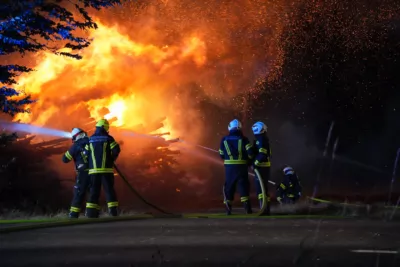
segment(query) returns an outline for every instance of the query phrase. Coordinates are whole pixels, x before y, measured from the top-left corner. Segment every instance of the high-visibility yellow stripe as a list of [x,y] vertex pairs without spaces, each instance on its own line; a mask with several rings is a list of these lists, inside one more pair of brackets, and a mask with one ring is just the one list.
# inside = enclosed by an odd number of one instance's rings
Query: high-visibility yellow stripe
[[93,169],[96,169],[97,167],[95,156],[94,152],[94,148],[92,144],[90,144],[90,148],[92,157]]
[[113,173],[113,169],[111,168],[98,168],[96,169],[91,169],[89,170],[89,174],[93,174],[108,173]]
[[257,160],[256,160],[254,164],[259,167],[269,167],[271,166],[271,162],[267,161],[268,162],[261,162]]
[[88,203],[90,202],[86,203],[86,208],[89,208],[100,209],[99,205],[94,203]]
[[262,194],[258,194],[258,199],[263,199],[263,194],[261,193]]
[[246,150],[250,150],[253,146],[250,144],[248,144],[245,146]]
[[227,165],[232,164],[232,165],[235,164],[247,164],[247,161],[245,160],[226,160],[225,159],[224,164],[229,164]]
[[296,197],[292,194],[288,194],[287,197],[292,198]]
[[119,203],[117,202],[108,202],[107,205],[109,208],[114,207],[118,207]]
[[260,148],[259,151],[261,153],[268,154],[268,150],[264,148]]
[[238,160],[242,160],[242,139],[239,139],[238,144],[238,149],[239,155]]
[[68,160],[72,160],[73,158],[69,152],[68,150],[65,154],[65,155]]
[[228,202],[228,204],[232,202],[229,200],[224,200],[224,202],[222,203],[227,204]]
[[229,148],[227,141],[225,139],[224,144],[224,145],[230,160],[233,160],[233,157]]
[[105,142],[103,145],[103,155],[101,168],[103,169],[105,168],[106,158],[106,150],[108,143],[109,142]]
[[71,206],[70,208],[70,212],[80,212],[81,209],[80,208]]
[[281,182],[280,187],[285,190],[286,188],[286,186],[282,183]]
[[81,156],[85,164],[86,162],[87,164],[87,156],[82,152],[81,151]]
[[89,146],[87,145],[85,145],[85,149],[88,150],[89,150]]
[[249,197],[245,196],[247,197],[241,197],[240,201],[241,199],[241,202],[245,202],[249,200]]
[[224,155],[224,154],[223,150],[219,149],[219,153],[220,155]]
[[112,149],[118,145],[117,142],[113,141],[115,142],[112,142],[110,145],[111,149]]

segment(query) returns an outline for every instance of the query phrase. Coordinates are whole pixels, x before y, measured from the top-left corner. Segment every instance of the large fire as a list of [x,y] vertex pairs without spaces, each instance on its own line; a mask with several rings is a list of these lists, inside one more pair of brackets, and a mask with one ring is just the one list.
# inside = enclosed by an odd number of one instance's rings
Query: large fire
[[31,114],[18,114],[15,119],[24,122],[67,130],[73,127],[94,127],[87,119],[106,118],[112,120],[112,128],[119,127],[135,131],[139,129],[146,131],[153,130],[147,125],[155,125],[165,118],[163,128],[158,127],[158,132],[171,132],[170,138],[179,137],[196,142],[204,133],[204,129],[214,125],[226,124],[226,114],[221,113],[205,115],[205,109],[201,102],[212,102],[218,106],[238,110],[246,108],[245,100],[234,98],[239,94],[251,92],[258,80],[266,75],[279,60],[279,49],[275,46],[285,18],[276,15],[281,6],[260,0],[235,2],[227,1],[206,1],[172,0],[161,4],[156,0],[151,0],[142,5],[129,1],[124,6],[97,13],[98,29],[86,33],[93,40],[90,46],[80,51],[82,59],[80,60],[59,56],[47,51],[34,55],[33,60],[29,66],[36,70],[18,78],[18,88],[28,93],[38,102],[31,105]]
[[[166,45],[161,47],[149,44],[141,44],[120,33],[117,26],[111,27],[98,23],[99,28],[89,34],[93,40],[92,45],[81,52],[83,59],[79,60],[57,56],[49,52],[44,52],[36,56],[37,64],[33,73],[20,77],[18,87],[40,99],[32,106],[33,114],[20,114],[14,119],[39,125],[56,124],[63,126],[68,117],[77,118],[74,114],[78,109],[83,117],[82,108],[88,110],[88,115],[96,120],[102,118],[111,119],[116,118],[111,125],[117,127],[132,129],[139,125],[145,125],[162,116],[168,115],[169,104],[164,102],[162,94],[172,85],[170,78],[163,78],[163,74],[170,75],[169,70],[184,64],[190,64],[200,67],[206,62],[206,47],[204,42],[196,36],[187,36],[179,45],[173,46]],[[171,127],[170,121],[172,118],[168,116],[159,132],[169,132],[173,135],[177,134]],[[63,117],[57,119],[59,123],[53,120],[57,116]]]

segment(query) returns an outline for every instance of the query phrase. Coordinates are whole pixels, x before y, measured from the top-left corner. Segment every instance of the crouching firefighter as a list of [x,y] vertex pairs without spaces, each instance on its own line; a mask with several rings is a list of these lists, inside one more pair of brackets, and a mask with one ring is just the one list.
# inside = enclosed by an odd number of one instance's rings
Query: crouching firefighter
[[89,139],[87,136],[86,132],[79,128],[73,128],[71,133],[73,145],[66,151],[61,160],[65,163],[69,163],[72,159],[75,163],[76,175],[76,180],[74,188],[73,197],[70,209],[69,218],[78,218],[80,213],[82,204],[85,196],[90,187],[90,180],[88,170],[88,157]]
[[113,137],[108,134],[109,128],[109,122],[105,119],[97,121],[95,133],[89,138],[89,173],[91,181],[91,188],[88,200],[86,206],[86,213],[88,218],[95,218],[99,217],[99,209],[100,211],[99,201],[101,186],[103,184],[109,213],[112,216],[118,216],[118,203],[116,193],[114,187],[114,177],[113,168],[114,162],[117,158],[120,152],[120,147]]
[[277,189],[277,199],[279,203],[284,204],[294,204],[301,196],[302,187],[299,180],[297,175],[292,167],[288,166],[286,166],[281,169],[284,175],[283,181],[280,184]]
[[252,150],[252,146],[249,142],[248,138],[242,135],[242,124],[236,119],[229,123],[228,128],[230,134],[222,138],[219,151],[221,157],[224,161],[225,173],[225,182],[223,190],[224,196],[224,203],[226,207],[227,215],[230,215],[232,211],[232,202],[235,194],[236,184],[238,184],[241,201],[247,214],[251,214],[252,212],[249,196],[249,192],[250,186],[248,176],[248,165]]
[[[265,196],[267,205],[262,215],[270,215],[270,198],[268,192],[268,181],[270,178],[270,170],[271,164],[270,160],[271,152],[269,141],[267,134],[267,126],[262,122],[257,122],[252,126],[252,130],[255,137],[254,152],[254,159],[253,168],[257,170],[261,177],[258,177],[257,173],[255,173],[255,185],[260,207],[261,208],[263,203],[263,199]],[[265,192],[262,192],[262,188],[260,182],[261,178],[263,183]]]

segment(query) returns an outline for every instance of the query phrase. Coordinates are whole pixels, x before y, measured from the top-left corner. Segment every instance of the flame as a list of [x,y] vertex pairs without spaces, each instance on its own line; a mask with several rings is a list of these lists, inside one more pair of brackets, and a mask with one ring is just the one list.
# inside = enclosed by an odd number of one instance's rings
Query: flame
[[[162,96],[153,94],[149,97],[147,91],[162,92],[168,89],[170,82],[165,80],[157,81],[160,75],[166,74],[175,67],[192,62],[195,66],[200,67],[206,63],[206,45],[198,36],[190,36],[183,39],[180,45],[171,46],[171,45],[158,46],[151,44],[145,44],[133,41],[130,37],[119,32],[118,26],[108,27],[98,21],[98,29],[90,32],[90,37],[94,40],[89,48],[80,52],[84,59],[79,60],[55,55],[49,52],[44,52],[36,55],[37,64],[34,72],[22,76],[18,81],[18,89],[22,89],[26,92],[32,94],[40,99],[41,94],[45,94],[46,100],[40,101],[32,105],[33,115],[19,114],[14,119],[26,123],[32,123],[40,126],[63,122],[54,118],[62,114],[73,114],[78,110],[86,109],[88,115],[96,120],[103,118],[110,119],[117,118],[111,122],[111,126],[122,127],[129,129],[141,125],[145,126],[161,116],[168,115],[168,104],[163,101]],[[175,133],[172,125],[173,118],[169,117],[163,123],[163,127],[156,130],[156,133],[170,132],[171,137]],[[131,64],[138,64],[132,68]],[[98,88],[103,86],[109,88]]]
[[[58,56],[46,51],[34,55],[25,64],[36,71],[19,76],[17,89],[23,90],[39,101],[30,106],[31,114],[18,114],[15,119],[26,123],[68,130],[74,127],[93,127],[91,118],[95,119],[106,118],[111,120],[111,126],[157,133],[170,132],[170,138],[184,137],[195,141],[204,135],[204,127],[218,122],[226,116],[221,113],[205,118],[203,102],[212,102],[218,106],[241,112],[244,105],[236,95],[248,92],[255,97],[261,89],[256,82],[282,64],[279,42],[286,21],[291,19],[281,15],[282,7],[278,2],[273,4],[262,0],[248,1],[206,1],[172,0],[164,1],[162,6],[158,0],[148,0],[146,5],[138,5],[134,2],[128,1],[121,6],[96,13],[98,28],[84,33],[92,40],[90,46],[80,51],[81,60]],[[161,129],[159,119],[166,117]],[[290,7],[284,7],[285,12],[289,12]],[[64,52],[71,51],[63,48]]]

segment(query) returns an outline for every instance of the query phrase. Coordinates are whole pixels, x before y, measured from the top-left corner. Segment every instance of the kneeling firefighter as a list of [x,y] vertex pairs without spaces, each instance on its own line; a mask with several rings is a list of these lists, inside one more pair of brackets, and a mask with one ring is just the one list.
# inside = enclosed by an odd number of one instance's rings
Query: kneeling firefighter
[[248,168],[249,160],[252,155],[252,146],[249,142],[248,138],[243,135],[241,130],[243,125],[236,119],[229,123],[228,128],[230,134],[222,138],[219,149],[220,157],[224,160],[225,174],[225,182],[223,190],[224,196],[224,201],[226,208],[227,215],[230,215],[232,211],[232,202],[235,194],[236,184],[238,184],[239,190],[241,197],[241,201],[244,205],[245,211],[248,215],[252,213],[251,205],[249,199],[249,188],[250,186],[248,178]]
[[87,136],[86,132],[79,128],[73,128],[71,133],[73,145],[66,151],[61,160],[65,163],[69,163],[72,159],[75,163],[76,175],[76,180],[74,188],[73,197],[70,209],[69,218],[78,218],[81,210],[82,203],[86,194],[89,189],[90,185],[90,180],[88,170],[88,157],[89,139]]
[[292,167],[288,166],[286,166],[281,169],[284,175],[283,181],[280,184],[277,189],[277,198],[278,202],[285,204],[294,204],[301,196],[302,187],[299,180],[297,175]]
[[[257,173],[255,173],[255,180],[256,192],[258,197],[260,208],[262,207],[263,199],[265,194],[267,205],[262,215],[270,215],[270,198],[268,194],[268,181],[270,178],[270,170],[271,164],[270,160],[271,152],[269,141],[267,134],[267,126],[262,122],[257,122],[252,126],[252,130],[255,137],[254,152],[255,156],[254,159],[253,168],[257,169],[261,177],[258,177]],[[260,184],[260,180],[261,178],[263,183],[265,192],[263,194],[261,185]]]
[[120,152],[120,148],[118,144],[111,135],[108,134],[109,128],[109,122],[105,119],[97,121],[95,133],[89,138],[89,173],[91,181],[91,188],[89,197],[86,206],[86,213],[89,218],[98,218],[100,206],[98,205],[101,189],[101,185],[103,185],[106,197],[109,214],[112,216],[118,216],[118,203],[116,193],[114,187],[114,177],[113,168],[114,162],[117,158]]

